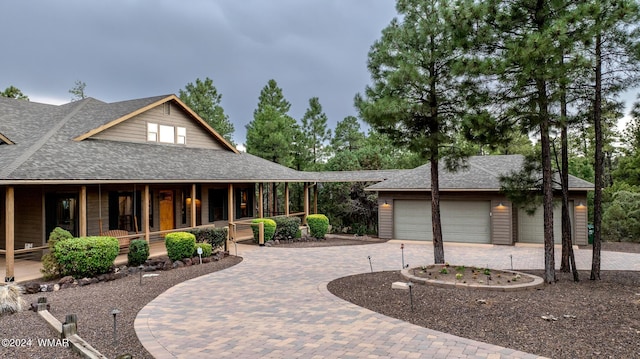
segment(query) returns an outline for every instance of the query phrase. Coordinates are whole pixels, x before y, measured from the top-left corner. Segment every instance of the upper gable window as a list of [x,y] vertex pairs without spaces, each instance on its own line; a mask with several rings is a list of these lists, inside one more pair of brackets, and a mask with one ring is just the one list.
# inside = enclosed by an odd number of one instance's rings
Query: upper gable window
[[165,116],[166,115],[170,115],[171,108],[171,104],[168,102],[167,102],[163,104],[163,108]]
[[156,142],[158,141],[158,124],[154,123],[147,123],[147,141]]
[[186,144],[186,128],[184,127],[176,127],[176,143],[179,144]]
[[177,127],[169,125],[165,125],[154,123],[147,123],[147,142],[156,142],[172,144],[177,144],[186,145],[186,127]]
[[175,131],[174,126],[160,125],[159,126],[159,142],[166,143],[175,143]]

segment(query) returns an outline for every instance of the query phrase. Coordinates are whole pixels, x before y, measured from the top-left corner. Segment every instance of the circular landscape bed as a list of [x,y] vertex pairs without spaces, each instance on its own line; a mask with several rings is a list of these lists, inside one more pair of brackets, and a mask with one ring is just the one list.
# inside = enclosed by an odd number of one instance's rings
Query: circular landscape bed
[[487,268],[468,267],[463,265],[454,266],[447,264],[443,265],[430,265],[407,269],[401,271],[402,277],[410,282],[445,287],[457,287],[475,289],[505,291],[512,291],[532,289],[544,286],[542,278],[530,274],[513,271],[491,269]]

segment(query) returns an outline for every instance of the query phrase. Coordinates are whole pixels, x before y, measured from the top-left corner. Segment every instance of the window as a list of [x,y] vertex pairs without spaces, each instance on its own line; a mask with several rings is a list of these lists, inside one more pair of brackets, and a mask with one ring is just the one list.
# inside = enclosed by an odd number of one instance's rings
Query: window
[[166,115],[170,115],[170,112],[171,106],[169,102],[167,102],[163,104],[163,108],[165,116]]
[[155,142],[186,145],[186,127],[176,127],[169,125],[165,125],[154,123],[147,123],[147,142]]
[[159,142],[166,143],[175,143],[175,131],[173,126],[159,125]]
[[182,127],[176,127],[177,140],[176,143],[179,144],[186,144],[186,128]]
[[209,222],[224,220],[228,220],[228,197],[226,189],[209,189]]
[[118,229],[125,230],[129,232],[138,232],[141,227],[141,194],[140,190],[135,192],[109,192],[109,229]]
[[147,141],[153,142],[157,142],[158,138],[158,124],[154,123],[147,123]]

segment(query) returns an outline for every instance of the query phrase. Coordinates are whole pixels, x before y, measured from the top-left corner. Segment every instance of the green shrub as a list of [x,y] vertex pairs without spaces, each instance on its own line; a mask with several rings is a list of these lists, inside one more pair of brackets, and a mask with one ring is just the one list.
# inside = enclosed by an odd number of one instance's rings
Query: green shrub
[[189,258],[193,255],[195,248],[196,239],[194,234],[186,232],[174,232],[166,235],[165,238],[165,245],[167,250],[167,254],[169,258],[173,261],[181,260],[185,258]]
[[624,191],[619,191],[612,195],[612,202],[604,212],[602,220],[602,231],[603,239],[610,241],[621,241],[640,242],[640,193]]
[[252,220],[251,228],[253,229],[254,242],[257,243],[259,242],[259,228],[258,223],[264,223],[264,241],[267,242],[273,239],[276,229],[276,223],[274,220],[265,218],[258,218]]
[[197,257],[198,256],[197,249],[198,248],[202,248],[202,258],[211,256],[212,252],[212,245],[208,243],[196,243],[195,248],[193,255]]
[[353,223],[351,227],[353,233],[361,236],[365,235],[367,232],[367,228],[365,224],[361,223]]
[[146,240],[140,239],[136,239],[131,241],[129,247],[129,251],[127,255],[128,261],[128,266],[138,266],[144,263],[148,259],[149,255],[149,246]]
[[273,218],[276,224],[276,230],[274,235],[274,239],[281,240],[288,240],[298,238],[297,233],[298,233],[301,221],[299,217],[293,217],[279,216]]
[[117,239],[113,237],[97,237],[68,238],[58,241],[55,245],[55,257],[60,266],[60,275],[65,276],[70,275],[77,278],[87,277],[91,277],[109,272],[119,252],[119,243]]
[[328,232],[329,222],[328,218],[322,214],[313,214],[308,216],[307,217],[307,223],[309,227],[311,237],[324,238],[327,232]]
[[43,255],[42,260],[42,267],[41,272],[45,280],[56,278],[60,275],[60,267],[55,257],[55,244],[60,240],[73,238],[73,236],[70,232],[59,227],[56,227],[49,235],[48,245],[49,253]]
[[227,228],[220,228],[208,227],[206,228],[200,228],[191,230],[188,232],[194,234],[197,243],[208,243],[212,246],[212,250],[223,247],[227,238]]

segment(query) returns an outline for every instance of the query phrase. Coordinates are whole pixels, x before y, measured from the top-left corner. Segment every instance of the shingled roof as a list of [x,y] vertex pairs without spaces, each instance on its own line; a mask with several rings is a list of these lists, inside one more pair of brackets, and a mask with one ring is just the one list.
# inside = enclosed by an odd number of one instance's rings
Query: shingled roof
[[145,110],[169,100],[180,102],[174,94],[112,103],[107,103],[91,98],[58,106],[0,97],[0,140],[7,144],[0,147],[0,183],[49,183],[180,182],[270,182],[328,182],[381,181],[401,172],[396,170],[366,171],[304,172],[294,170],[246,153],[239,152],[207,125],[194,113],[184,105],[183,110],[188,113],[224,145],[225,149],[220,150],[153,144],[109,141],[93,139],[91,136],[118,124]]
[[[441,191],[499,191],[501,186],[499,177],[517,171],[522,168],[524,157],[520,155],[494,155],[492,156],[471,156],[467,162],[467,167],[454,172],[447,171],[444,165],[440,165],[439,178],[439,187]],[[423,191],[430,190],[431,185],[430,174],[430,163],[411,170],[402,172],[383,182],[367,187],[368,191]],[[569,176],[569,190],[593,190],[593,184],[573,176]]]

